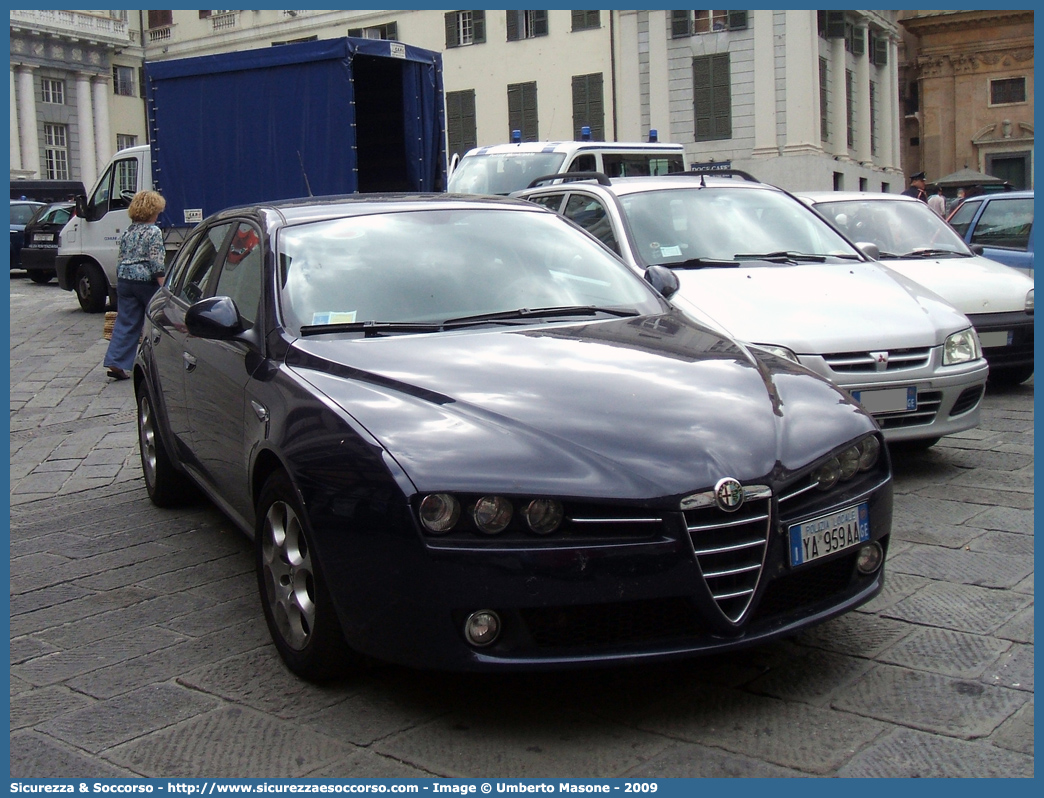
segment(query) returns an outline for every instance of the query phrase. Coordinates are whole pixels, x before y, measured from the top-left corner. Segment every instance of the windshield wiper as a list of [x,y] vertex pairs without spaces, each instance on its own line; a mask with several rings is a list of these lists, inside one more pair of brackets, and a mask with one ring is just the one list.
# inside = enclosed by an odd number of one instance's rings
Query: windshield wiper
[[657,264],[666,268],[673,269],[693,269],[707,267],[737,267],[741,264],[734,260],[730,260],[707,258],[692,258],[680,262],[676,262]]
[[608,314],[621,317],[638,316],[639,312],[632,308],[622,308],[602,307],[591,305],[583,306],[567,306],[536,308],[522,308],[504,311],[487,313],[455,318],[444,320],[443,325],[449,327],[489,322],[519,320],[560,316]]
[[758,254],[754,253],[740,253],[733,256],[737,260],[760,260],[781,263],[795,263],[803,261],[810,262],[825,262],[827,256],[788,251],[778,251],[774,252]]
[[392,332],[432,332],[442,330],[442,325],[437,322],[396,322],[367,320],[369,321],[308,325],[302,325],[299,333],[303,336],[315,335],[334,332],[353,332],[362,331],[369,337]]
[[896,257],[905,259],[908,258],[922,258],[935,257],[945,255],[956,255],[963,256],[964,253],[956,251],[926,247],[924,248],[918,248],[912,251]]

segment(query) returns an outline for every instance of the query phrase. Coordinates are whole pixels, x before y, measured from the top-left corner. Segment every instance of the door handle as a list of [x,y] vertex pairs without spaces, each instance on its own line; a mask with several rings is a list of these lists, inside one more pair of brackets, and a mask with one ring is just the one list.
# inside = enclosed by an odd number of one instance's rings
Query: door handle
[[196,358],[187,352],[183,352],[183,360],[185,369],[190,372],[194,370],[196,366]]

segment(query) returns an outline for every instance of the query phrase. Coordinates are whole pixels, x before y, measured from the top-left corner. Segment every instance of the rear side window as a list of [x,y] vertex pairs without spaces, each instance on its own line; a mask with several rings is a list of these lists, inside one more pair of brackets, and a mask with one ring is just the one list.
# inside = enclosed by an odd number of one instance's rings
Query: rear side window
[[966,201],[960,205],[949,220],[950,224],[963,238],[966,234],[969,226],[981,203],[978,201]]
[[572,194],[567,202],[563,214],[592,234],[618,254],[619,250],[607,210],[598,199],[581,194]]
[[1006,199],[987,202],[973,232],[971,243],[1008,249],[1026,251],[1033,220],[1033,203],[1031,199]]
[[178,274],[178,284],[172,286],[171,291],[175,296],[190,304],[194,303],[205,295],[207,284],[219,251],[231,225],[229,222],[211,227],[198,239],[198,243],[183,272]]

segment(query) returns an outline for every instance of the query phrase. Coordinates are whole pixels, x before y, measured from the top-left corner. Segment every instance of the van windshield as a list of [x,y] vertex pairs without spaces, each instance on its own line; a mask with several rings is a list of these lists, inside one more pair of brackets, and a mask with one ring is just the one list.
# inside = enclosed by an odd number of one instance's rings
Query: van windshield
[[506,153],[473,154],[463,157],[448,180],[448,191],[452,193],[505,195],[526,188],[535,178],[559,172],[565,157],[564,153],[544,152],[510,152]]

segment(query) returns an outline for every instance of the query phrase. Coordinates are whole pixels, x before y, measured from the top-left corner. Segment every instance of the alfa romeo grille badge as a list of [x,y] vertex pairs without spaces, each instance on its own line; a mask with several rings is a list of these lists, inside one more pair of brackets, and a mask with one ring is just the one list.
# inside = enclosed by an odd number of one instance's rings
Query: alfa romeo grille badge
[[739,509],[742,505],[744,501],[744,490],[740,482],[734,478],[728,477],[720,480],[716,484],[714,493],[717,506],[722,510],[728,512],[733,512]]

